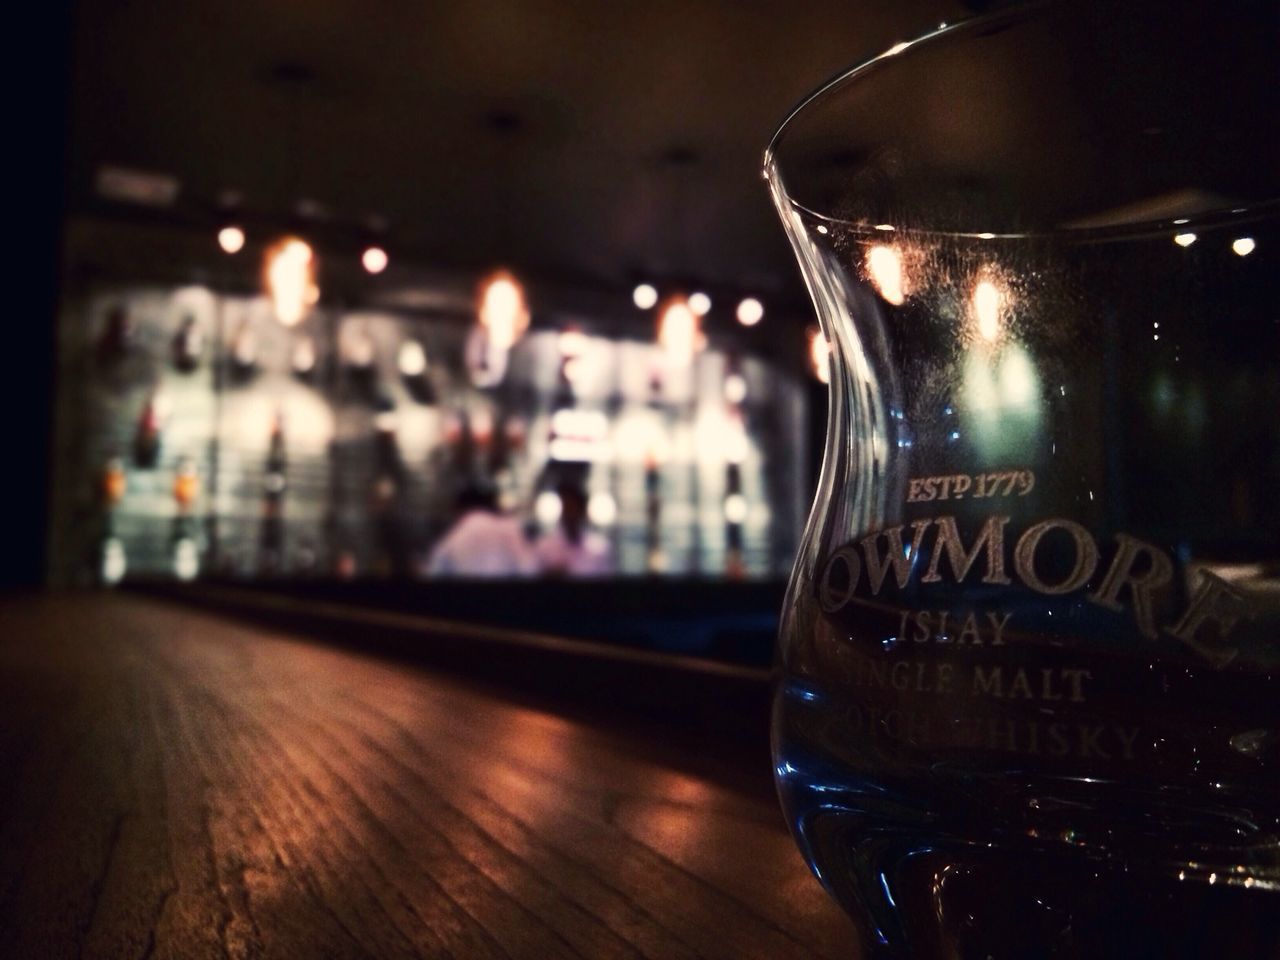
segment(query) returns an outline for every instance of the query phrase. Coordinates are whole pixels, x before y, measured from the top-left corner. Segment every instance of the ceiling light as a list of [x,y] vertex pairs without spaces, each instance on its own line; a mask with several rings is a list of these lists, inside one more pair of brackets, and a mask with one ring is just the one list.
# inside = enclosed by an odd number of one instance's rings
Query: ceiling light
[[221,229],[217,236],[219,245],[226,254],[235,254],[243,248],[246,239],[243,230],[235,226],[228,226]]
[[632,296],[633,302],[638,309],[647,310],[655,306],[658,300],[658,292],[653,285],[646,283],[641,283],[634,288]]
[[762,303],[758,299],[751,297],[747,297],[740,301],[737,307],[736,315],[737,319],[742,325],[750,327],[755,325],[763,318],[764,310]]

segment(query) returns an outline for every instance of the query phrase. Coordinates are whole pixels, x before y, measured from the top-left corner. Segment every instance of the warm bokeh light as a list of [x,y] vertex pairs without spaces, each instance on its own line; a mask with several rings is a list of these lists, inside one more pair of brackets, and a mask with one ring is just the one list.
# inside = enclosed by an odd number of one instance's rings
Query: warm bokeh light
[[748,505],[745,497],[739,493],[732,493],[725,497],[724,504],[724,514],[727,522],[735,524],[742,524],[748,517]]
[[888,302],[895,305],[900,305],[905,301],[903,278],[902,258],[898,251],[888,245],[878,244],[869,248],[866,258],[867,273],[880,295]]
[[174,499],[180,509],[188,509],[194,504],[199,494],[200,481],[194,463],[189,460],[183,460],[179,465],[175,474],[172,491]]
[[706,316],[710,311],[712,304],[710,297],[704,292],[699,291],[692,294],[688,299],[688,305],[690,310],[696,315],[700,317]]
[[1000,335],[1000,320],[1004,296],[999,286],[990,279],[977,282],[972,295],[971,303],[979,334],[989,342],[994,342]]
[[651,309],[657,304],[659,296],[657,289],[653,285],[646,283],[641,283],[634,288],[632,296],[633,302],[638,309],[645,310]]
[[217,237],[219,245],[226,254],[234,254],[240,251],[244,246],[246,238],[243,230],[235,226],[227,226],[220,230]]
[[1183,232],[1175,235],[1173,239],[1178,246],[1185,248],[1190,246],[1195,243],[1197,239],[1197,235],[1192,232]]
[[587,507],[587,516],[591,523],[599,527],[607,527],[613,525],[617,517],[617,506],[615,498],[607,492],[599,492],[591,495],[588,500]]
[[820,330],[813,328],[809,332],[809,353],[814,375],[821,382],[825,384],[830,382],[830,364],[831,346]]
[[561,497],[555,491],[545,490],[535,497],[533,512],[538,522],[544,527],[551,527],[558,523],[563,507]]
[[506,350],[511,348],[527,328],[530,318],[523,288],[513,275],[506,272],[500,272],[493,275],[483,287],[478,314],[480,325],[486,329],[490,343],[498,349]]
[[397,366],[402,376],[409,378],[420,376],[427,370],[427,359],[425,351],[420,342],[412,339],[406,339],[400,346],[397,353]]
[[1248,236],[1237,238],[1232,244],[1232,248],[1233,252],[1242,257],[1247,256],[1255,250],[1256,244],[1253,238]]
[[748,327],[756,325],[764,316],[764,307],[758,299],[752,297],[748,297],[741,300],[737,306],[736,317],[739,323]]
[[114,457],[108,460],[103,470],[101,491],[104,500],[108,506],[113,506],[119,503],[124,497],[127,487],[127,480],[123,464],[120,458]]
[[732,404],[741,404],[747,396],[747,384],[745,378],[740,374],[734,373],[725,377],[723,390],[726,401]]
[[293,326],[300,322],[305,315],[307,306],[318,300],[318,291],[313,280],[313,252],[309,245],[297,238],[287,238],[271,248],[267,254],[266,283],[276,317],[284,325]]
[[361,260],[363,267],[368,273],[376,275],[385,270],[389,262],[388,254],[380,247],[369,247],[363,252]]
[[677,298],[671,301],[662,312],[659,322],[658,341],[671,359],[680,364],[690,364],[699,346],[699,322],[696,314],[683,299]]
[[1030,358],[1024,350],[1015,346],[1003,357],[999,371],[1000,389],[1004,403],[1013,407],[1024,406],[1035,401],[1039,390],[1038,378]]

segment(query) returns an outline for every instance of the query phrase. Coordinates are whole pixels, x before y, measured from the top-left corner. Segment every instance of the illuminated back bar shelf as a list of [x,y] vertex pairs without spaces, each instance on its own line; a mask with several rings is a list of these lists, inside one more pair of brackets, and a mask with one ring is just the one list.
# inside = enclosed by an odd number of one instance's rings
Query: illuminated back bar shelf
[[616,307],[584,312],[580,304],[534,301],[530,328],[497,363],[483,353],[465,278],[349,286],[342,299],[322,297],[295,326],[285,326],[245,276],[167,263],[163,249],[128,257],[103,241],[118,231],[93,225],[74,233],[60,323],[51,579],[58,583],[200,578],[424,580],[430,548],[450,526],[463,488],[488,485],[533,541],[556,524],[556,485],[567,477],[585,489],[592,527],[609,542],[615,575],[777,580],[790,568],[808,495],[807,384],[800,368],[735,341],[733,331],[708,333],[706,346],[685,363],[674,362],[653,339],[653,322],[620,296]]

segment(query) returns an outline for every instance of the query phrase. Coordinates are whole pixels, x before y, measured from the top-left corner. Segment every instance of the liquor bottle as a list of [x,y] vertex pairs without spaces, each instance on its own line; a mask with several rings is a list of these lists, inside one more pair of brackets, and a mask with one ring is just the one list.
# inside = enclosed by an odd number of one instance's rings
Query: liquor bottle
[[283,410],[278,409],[272,421],[267,458],[264,466],[263,485],[263,509],[259,547],[259,572],[270,573],[280,572],[283,564],[284,548],[284,500],[288,485],[287,478],[287,462]]
[[122,460],[118,457],[110,457],[105,464],[100,475],[99,492],[100,500],[104,510],[110,511],[116,507],[122,500],[127,489],[127,478]]
[[132,324],[129,312],[124,305],[115,305],[108,310],[103,326],[96,343],[96,353],[98,361],[105,364],[114,362],[126,355],[132,338]]
[[377,403],[380,412],[375,416],[374,445],[374,471],[370,494],[374,525],[375,556],[374,567],[379,574],[401,577],[409,574],[409,546],[402,515],[403,497],[407,474],[400,452],[397,434],[397,420],[394,401],[385,394]]
[[404,384],[415,401],[424,405],[435,405],[438,401],[437,393],[430,377],[426,353],[420,341],[410,338],[402,342],[397,353],[397,366]]
[[161,444],[162,419],[161,400],[159,393],[153,392],[144,404],[135,427],[133,448],[134,464],[140,468],[149,469],[157,465]]
[[172,571],[177,580],[188,581],[194,579],[199,573],[200,559],[194,508],[200,492],[200,481],[195,462],[188,456],[180,460],[174,476],[172,492],[176,507],[171,536],[171,559]]
[[175,335],[172,345],[173,361],[175,368],[182,372],[192,372],[198,367],[203,350],[204,337],[200,327],[194,315],[188,315],[183,318],[179,331]]
[[857,921],[868,953],[896,958],[1280,957],[1280,389],[1280,236],[1276,80],[1269,47],[1253,38],[1271,19],[1171,4],[1154,19],[1109,6],[1046,4],[1007,10],[899,47],[822,89],[787,120],[766,155],[766,178],[831,347],[828,440],[818,491],[789,587],[780,633],[773,729],[776,784],[795,838],[818,878]]
[[375,343],[365,326],[357,325],[346,330],[341,342],[342,361],[345,369],[347,382],[354,393],[368,401],[376,404],[383,394],[378,385]]
[[127,571],[127,558],[124,544],[116,532],[116,509],[123,499],[127,488],[127,479],[123,463],[119,457],[111,457],[106,461],[99,475],[97,491],[100,511],[95,539],[96,548],[93,558],[94,571],[98,584],[105,586],[113,586],[121,581]]
[[188,457],[184,457],[180,460],[174,475],[172,491],[178,514],[182,516],[190,516],[200,491],[200,480],[194,461]]

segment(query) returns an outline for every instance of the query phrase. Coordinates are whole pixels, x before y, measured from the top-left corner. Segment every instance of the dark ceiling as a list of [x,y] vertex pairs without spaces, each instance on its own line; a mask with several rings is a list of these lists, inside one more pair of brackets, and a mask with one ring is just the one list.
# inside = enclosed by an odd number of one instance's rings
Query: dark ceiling
[[759,176],[762,149],[790,106],[831,74],[896,42],[968,13],[974,3],[928,0],[773,3],[760,2],[624,3],[538,0],[450,3],[326,0],[256,2],[83,0],[77,8],[70,196],[73,210],[95,208],[94,175],[103,164],[171,173],[183,188],[166,218],[210,225],[223,216],[218,204],[238,195],[241,219],[273,226],[288,224],[303,200],[329,221],[310,225],[355,244],[381,229],[392,255],[474,270],[500,261],[563,278],[619,287],[641,272],[788,295],[796,292],[796,274]]

